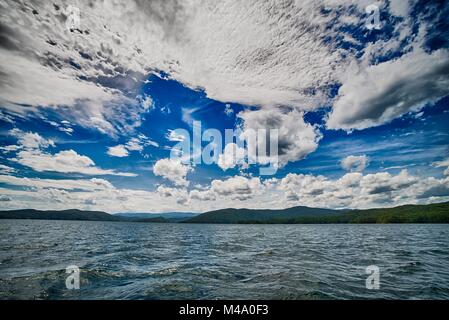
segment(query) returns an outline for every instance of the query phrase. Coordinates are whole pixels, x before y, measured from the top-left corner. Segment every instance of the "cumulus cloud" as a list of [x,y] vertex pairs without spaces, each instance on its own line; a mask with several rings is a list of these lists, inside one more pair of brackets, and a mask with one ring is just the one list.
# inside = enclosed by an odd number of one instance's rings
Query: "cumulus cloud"
[[54,141],[43,138],[38,133],[26,132],[17,129],[13,129],[9,133],[18,139],[18,145],[16,149],[18,151],[14,157],[8,160],[16,162],[21,165],[29,167],[38,172],[47,172],[74,173],[89,175],[113,175],[133,177],[137,174],[118,172],[112,169],[108,170],[97,168],[93,160],[86,156],[80,155],[75,150],[64,150],[54,154],[44,151],[50,147],[55,147]]
[[[3,75],[8,77],[1,82],[7,81],[7,84],[2,86],[2,92],[0,99],[4,107],[20,113],[32,110],[39,113],[39,107],[51,107],[60,106],[62,112],[82,126],[96,128],[105,133],[116,134],[115,124],[124,128],[125,124],[116,113],[132,116],[122,105],[131,105],[133,101],[110,89],[104,89],[92,82],[81,81],[71,77],[60,70],[56,71],[44,66],[38,61],[26,58],[16,54],[9,54],[0,49],[0,56],[3,61],[9,61],[8,65],[3,63],[0,69]],[[37,109],[23,109],[22,105],[34,105]],[[67,110],[66,106],[73,106],[74,108]],[[67,132],[72,129],[62,128]],[[28,70],[24,74],[23,70]]]
[[[247,111],[239,113],[238,117],[244,121],[243,128],[242,138],[249,138],[253,132],[264,128],[268,134],[259,136],[256,143],[258,148],[262,147],[266,148],[268,158],[261,162],[274,162],[278,160],[279,165],[283,166],[289,162],[299,161],[303,159],[309,154],[315,151],[322,136],[316,127],[305,122],[303,118],[304,114],[295,110],[284,112],[277,108],[273,109],[262,109],[255,111]],[[270,151],[271,130],[276,130],[278,138],[277,148],[277,152]],[[257,161],[265,159],[258,154]],[[275,160],[269,158],[276,158]]]
[[[356,130],[384,124],[409,112],[419,112],[426,103],[431,103],[448,94],[448,52],[444,49],[432,52],[420,50],[426,29],[419,16],[411,23],[409,13],[415,10],[411,1],[389,1],[385,6],[397,19],[388,20],[394,26],[390,40],[388,35],[373,43],[361,43],[352,32],[363,25],[364,2],[326,0],[319,2],[313,0],[280,2],[252,0],[246,1],[222,0],[180,2],[175,0],[78,2],[81,14],[81,30],[66,31],[65,0],[56,6],[51,1],[1,1],[0,30],[0,60],[9,62],[0,65],[0,118],[14,124],[10,113],[38,112],[50,106],[62,119],[112,135],[127,134],[140,124],[142,114],[154,107],[152,97],[139,95],[143,80],[158,69],[190,88],[201,89],[210,97],[226,103],[234,102],[260,107],[240,113],[243,129],[279,129],[279,165],[300,160],[316,150],[321,135],[316,127],[304,121],[304,112],[326,106],[333,107],[325,123],[329,129]],[[175,205],[168,194],[177,192],[161,189],[157,192],[120,189],[73,192],[52,181],[38,190],[0,190],[6,197],[23,197],[9,204],[16,206],[35,203],[43,208],[57,198],[56,206],[99,208],[112,211],[121,210],[140,211],[154,206],[159,210],[170,210],[190,200],[194,211],[234,206],[237,198],[239,205],[249,207],[281,207],[294,204],[331,207],[367,207],[375,205],[442,199],[446,193],[447,179],[417,178],[408,173],[363,175],[357,172],[351,172],[338,179],[309,175],[291,175],[265,183],[252,178],[236,177],[225,180],[215,180],[204,190],[183,191]],[[53,147],[54,143],[38,134],[15,131],[19,144],[0,147],[3,153],[17,153],[14,159],[38,171],[75,172],[90,175],[130,175],[98,168],[90,158],[69,149],[54,153],[44,149]],[[189,167],[164,159],[155,163],[154,172],[182,188],[186,186]],[[120,142],[120,153],[142,152],[146,145],[158,145],[138,137]],[[15,182],[33,186],[44,182],[18,178]],[[338,95],[333,101],[330,91],[340,84]],[[221,162],[223,168],[235,167],[235,163]],[[192,120],[192,113],[184,112],[186,122]],[[169,134],[167,138],[173,141],[184,139]],[[384,62],[389,55],[399,58]],[[418,28],[420,33],[415,35],[412,30]],[[224,113],[231,114],[227,106]]]
[[253,178],[249,179],[245,177],[241,176],[237,176],[224,180],[213,180],[211,184],[211,190],[215,193],[220,196],[227,196],[232,199],[239,200],[246,200],[252,198],[258,191],[262,186],[259,178]]
[[188,186],[189,184],[186,178],[187,174],[191,169],[191,167],[187,165],[182,164],[180,160],[176,159],[161,159],[156,162],[153,168],[153,173],[157,176],[161,176],[164,178],[169,180],[178,186]]
[[189,195],[191,199],[203,201],[215,201],[216,199],[216,195],[213,191],[209,190],[204,191],[196,190],[192,190]]
[[331,187],[331,182],[327,180],[324,176],[303,175],[301,174],[299,175],[290,173],[279,182],[279,188],[285,192],[286,199],[290,201],[296,201],[301,200],[304,196],[309,196],[315,197],[324,194],[325,190]]
[[403,170],[399,174],[395,175],[385,172],[363,175],[357,172],[348,173],[336,180],[330,179],[323,176],[289,174],[285,177],[277,184],[277,188],[283,191],[285,198],[290,205],[305,205],[318,207],[341,208],[368,208],[390,206],[413,203],[418,203],[424,201],[437,200],[444,201],[448,195],[448,179],[422,178],[411,175],[407,170]]
[[[76,106],[68,111],[83,117],[71,117],[76,121],[110,132],[117,132],[116,126],[124,124],[113,112],[120,112],[138,123],[137,113],[147,111],[152,105],[151,97],[135,97],[144,76],[153,70],[163,70],[177,80],[193,88],[203,88],[209,97],[223,101],[232,101],[255,105],[294,105],[301,108],[316,108],[319,102],[326,100],[326,87],[335,81],[335,70],[346,64],[345,57],[328,39],[335,39],[335,31],[346,22],[345,17],[354,14],[351,4],[326,2],[326,14],[322,10],[323,4],[310,1],[275,3],[268,1],[213,1],[204,6],[201,2],[155,1],[77,2],[81,15],[81,30],[66,31],[67,16],[64,12],[67,2],[57,6],[52,3],[5,1],[2,5],[2,42],[0,57],[9,64],[2,64],[1,99],[11,105],[26,104],[34,106]],[[131,112],[119,107],[125,103]]]
[[126,143],[126,149],[132,151],[142,151],[144,147],[141,142],[138,138],[132,138],[131,140]]
[[9,159],[25,166],[29,167],[38,172],[46,172],[77,173],[87,175],[112,175],[128,177],[134,177],[138,175],[131,173],[118,172],[115,170],[97,168],[93,160],[86,156],[80,155],[75,150],[66,150],[53,154],[47,153],[40,150],[34,150],[32,151],[24,150],[17,153],[16,157]]
[[417,177],[409,175],[408,170],[402,170],[398,175],[394,176],[387,172],[382,172],[373,174],[369,174],[363,177],[360,184],[364,191],[368,194],[375,194],[388,193],[394,191],[396,191],[410,187],[418,181]]
[[349,171],[362,172],[366,167],[368,163],[368,158],[366,155],[358,156],[354,156],[352,155],[345,158],[341,161],[341,166],[344,170]]
[[64,11],[67,4],[63,3],[57,6],[46,2],[30,3],[7,1],[2,3],[2,16],[0,20],[2,43],[0,50],[1,60],[9,63],[1,65],[1,92],[0,99],[3,107],[19,113],[37,112],[46,107],[58,108],[60,114],[83,126],[97,129],[105,133],[114,135],[121,129],[131,129],[140,123],[139,113],[147,111],[149,101],[145,100],[140,103],[132,93],[137,88],[143,75],[136,71],[132,71],[116,58],[108,43],[114,41],[110,33],[102,29],[104,24],[100,23],[93,10],[88,10],[88,3],[78,5],[83,7],[81,12],[84,29],[73,32],[66,30],[65,23],[67,17]]
[[384,124],[409,112],[416,112],[429,103],[433,103],[449,94],[449,51],[442,49],[429,54],[420,49],[404,55],[400,58],[364,68],[353,68],[348,71],[347,77],[343,82],[326,124],[329,129],[359,130]]
[[175,198],[177,203],[183,205],[187,204],[189,199],[188,196],[186,189],[174,188],[167,187],[163,186],[159,186],[156,191],[157,191],[157,193],[163,197],[167,197],[165,198],[171,197]]
[[221,169],[225,170],[233,168],[237,166],[238,165],[243,165],[245,160],[246,152],[244,148],[240,148],[237,144],[233,143],[230,143],[225,146],[223,153],[224,154],[220,154],[218,158],[217,164]]
[[54,147],[55,145],[53,141],[49,139],[44,138],[37,133],[29,132],[25,132],[16,128],[9,131],[9,134],[17,138],[19,146],[16,148],[10,148],[10,151],[14,151],[21,148],[28,149],[34,149],[47,148],[51,146]]
[[444,178],[446,179],[437,180],[439,179],[431,178],[427,179],[424,183],[426,187],[422,187],[418,190],[420,190],[420,195],[419,193],[418,198],[423,199],[434,198],[445,197],[449,197],[449,177]]
[[[411,25],[425,31],[425,23],[418,17],[414,23],[409,18],[413,3],[408,1],[390,1],[387,6],[391,14],[401,18],[398,23],[390,19],[395,31],[391,39],[365,44],[354,38],[349,30],[363,26],[366,2],[340,1],[329,0],[318,2],[312,0],[287,2],[215,0],[205,5],[200,1],[180,2],[176,0],[160,1],[110,1],[78,3],[81,14],[81,29],[71,32],[65,29],[67,1],[57,6],[50,2],[21,2],[9,0],[2,3],[0,59],[9,63],[1,65],[0,98],[4,105],[25,112],[19,105],[35,106],[26,111],[52,105],[81,125],[97,128],[105,133],[116,134],[123,129],[131,130],[140,124],[142,113],[151,109],[153,102],[151,97],[140,95],[139,88],[150,72],[161,70],[190,88],[203,88],[209,97],[225,102],[233,102],[270,108],[287,106],[302,110],[315,110],[330,101],[330,88],[337,84],[342,84],[327,123],[328,128],[351,130],[383,124],[410,111],[418,110],[426,103],[433,102],[447,94],[447,51],[441,50],[431,53],[412,49]],[[400,44],[405,41],[404,52],[412,51],[395,60],[373,65],[355,56],[360,52],[376,51],[379,58],[395,49],[402,51]],[[418,46],[424,42],[420,33]],[[347,68],[357,63],[360,68]]]
[[129,153],[127,149],[124,145],[116,145],[118,146],[110,147],[108,149],[107,154],[114,157],[125,157],[129,156]]
[[200,190],[188,190],[183,187],[172,187],[160,186],[154,191],[122,189],[115,188],[111,183],[103,179],[80,179],[76,180],[60,179],[21,178],[8,175],[0,175],[0,184],[15,187],[10,189],[0,188],[0,194],[13,200],[5,204],[5,208],[31,208],[52,209],[83,208],[113,212],[142,212],[150,208],[155,212],[179,210],[186,210],[187,203],[189,212],[200,212],[225,208],[284,208],[300,205],[314,207],[341,208],[367,208],[391,206],[413,203],[426,203],[449,200],[449,178],[439,179],[432,177],[425,178],[412,175],[405,170],[397,174],[382,173],[363,175],[357,172],[348,173],[338,179],[332,179],[322,176],[295,174],[291,173],[281,179],[272,178],[264,181],[254,178],[237,176],[222,180],[215,180]]

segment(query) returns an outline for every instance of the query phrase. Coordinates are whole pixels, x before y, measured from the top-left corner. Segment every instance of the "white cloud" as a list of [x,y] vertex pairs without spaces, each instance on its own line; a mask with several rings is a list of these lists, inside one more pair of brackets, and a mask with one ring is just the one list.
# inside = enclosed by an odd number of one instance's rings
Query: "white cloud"
[[0,147],[0,149],[3,153],[7,153],[14,152],[21,149],[22,147],[18,145],[6,145],[8,146]]
[[174,130],[168,130],[167,134],[166,136],[167,140],[174,142],[181,142],[189,138],[185,136],[178,133]]
[[0,195],[0,202],[6,202],[11,201],[11,198],[8,196],[4,195]]
[[363,177],[362,173],[354,172],[352,173],[348,173],[346,174],[338,180],[338,184],[342,186],[344,188],[352,187],[356,187],[359,186],[360,182]]
[[364,68],[350,68],[341,87],[326,124],[329,129],[359,130],[384,124],[409,112],[417,112],[428,103],[433,103],[449,94],[449,51],[441,49],[430,54],[418,49],[397,59]]
[[302,202],[304,197],[317,197],[323,195],[327,189],[331,187],[331,182],[322,176],[304,175],[300,174],[300,175],[290,173],[280,181],[279,185],[279,189],[284,191],[287,200],[292,201],[296,201],[301,200]]
[[71,134],[75,131],[74,130],[73,128],[59,127],[58,130],[59,130],[66,133],[66,134],[71,135],[73,135]]
[[150,109],[153,108],[154,104],[154,102],[151,96],[147,95],[146,96],[140,99],[142,104],[143,108],[145,111]]
[[93,160],[86,156],[80,155],[75,150],[64,150],[54,154],[49,153],[42,150],[50,147],[55,147],[55,144],[52,140],[46,139],[36,133],[22,131],[17,129],[9,130],[10,134],[18,139],[18,148],[14,148],[21,151],[17,152],[14,158],[10,158],[9,160],[31,168],[38,172],[47,172],[74,173],[89,175],[113,175],[131,177],[137,176],[136,174],[119,172],[111,169],[107,170],[96,167]]
[[[110,113],[118,109],[124,104],[130,104],[131,100],[126,98],[117,91],[103,88],[91,82],[77,80],[74,75],[65,74],[63,70],[56,71],[31,58],[25,58],[19,55],[7,53],[0,49],[0,58],[4,61],[9,61],[8,65],[3,63],[0,69],[8,78],[7,87],[3,86],[0,100],[4,106],[16,112],[23,113],[31,110],[38,112],[38,107],[57,107],[74,106],[67,115],[79,124],[86,127],[96,128],[105,133],[114,134],[116,130],[111,122],[123,123],[121,119]],[[34,105],[37,109],[24,109],[18,105]],[[68,112],[63,108],[61,112]],[[123,112],[123,116],[129,113]]]
[[116,145],[118,146],[110,147],[108,149],[107,154],[114,157],[125,157],[129,156],[129,153],[127,149],[124,145]]
[[444,170],[444,175],[449,176],[449,158],[447,159],[442,161],[434,162],[432,165],[435,167],[446,167],[445,172]]
[[215,201],[217,197],[215,193],[214,192],[210,190],[202,191],[196,190],[192,190],[189,195],[191,200],[192,199],[203,201]]
[[410,5],[409,0],[390,0],[389,5],[390,10],[393,15],[400,17],[407,17],[409,13]]
[[289,206],[298,205],[305,205],[315,207],[344,208],[366,208],[395,206],[405,204],[435,201],[445,201],[449,196],[449,186],[448,179],[420,178],[409,174],[407,170],[403,170],[397,176],[385,172],[363,175],[359,173],[348,173],[339,179],[334,180],[321,176],[289,174],[278,183],[278,188],[283,191]]
[[4,175],[0,175],[0,182],[7,185],[25,187],[35,188],[39,189],[42,188],[46,189],[53,188],[65,190],[76,190],[91,191],[110,190],[114,189],[113,185],[109,181],[102,179],[95,178],[87,180],[56,179],[25,178],[20,178],[12,176]]
[[45,120],[48,123],[59,130],[59,131],[64,132],[67,134],[71,136],[74,131],[74,129],[70,127],[71,123],[67,121],[61,121],[59,124],[58,122]]
[[182,164],[180,160],[175,159],[161,159],[156,162],[153,168],[153,173],[157,176],[161,176],[169,180],[178,186],[188,186],[189,182],[186,179],[187,173],[191,170],[190,166]]
[[16,171],[15,170],[15,169],[11,167],[4,165],[0,164],[0,174],[2,175],[6,174],[10,174]]
[[341,166],[344,170],[349,171],[361,172],[367,167],[368,161],[368,157],[365,155],[360,156],[356,156],[350,155],[352,156],[348,156],[341,161]]
[[126,149],[130,151],[141,151],[145,148],[144,147],[141,143],[141,141],[137,138],[133,138],[127,142],[126,145]]
[[213,180],[211,183],[211,190],[220,196],[226,196],[236,200],[246,200],[252,198],[259,190],[262,186],[259,178],[253,178],[249,179],[245,177],[240,176],[236,176],[225,180]]
[[[195,88],[204,88],[208,96],[223,101],[233,101],[254,105],[293,105],[303,108],[314,108],[325,96],[322,89],[335,80],[335,71],[346,63],[340,51],[323,39],[332,37],[350,11],[351,4],[326,2],[327,14],[322,11],[323,4],[307,1],[285,4],[257,1],[250,2],[214,1],[206,5],[196,1],[181,3],[177,1],[124,1],[87,3],[79,2],[82,32],[68,32],[65,27],[66,16],[62,13],[64,5],[58,10],[50,3],[5,1],[3,5],[2,25],[5,40],[0,53],[0,58],[10,63],[2,65],[2,72],[8,79],[2,82],[1,99],[13,104],[24,103],[34,106],[77,106],[68,111],[82,116],[69,119],[91,126],[97,126],[106,132],[116,132],[116,121],[120,120],[110,112],[126,110],[118,108],[128,92],[138,87],[149,70],[163,70],[182,83]],[[133,119],[133,111],[140,112],[150,109],[151,99],[143,98],[128,116]],[[309,88],[318,88],[318,92],[313,94]],[[39,14],[30,14],[34,8]],[[76,108],[81,108],[83,112],[76,112]]]
[[154,147],[159,147],[159,144],[151,140],[141,133],[138,137],[132,137],[124,146],[123,144],[108,148],[107,154],[111,156],[118,157],[125,157],[129,156],[129,152],[135,151],[142,152],[146,146],[150,145]]
[[93,160],[86,156],[80,155],[75,150],[67,150],[61,151],[55,154],[51,154],[38,150],[24,150],[17,153],[16,157],[9,159],[25,166],[29,167],[38,172],[50,172],[71,173],[75,173],[87,175],[112,175],[128,177],[134,177],[138,175],[137,174],[120,172],[110,169],[103,169],[96,167]]
[[[442,50],[429,54],[416,50],[425,38],[426,22],[409,18],[413,3],[409,1],[390,1],[387,6],[391,14],[405,19],[388,21],[394,26],[393,36],[389,40],[381,39],[355,51],[354,44],[361,45],[344,27],[361,28],[364,22],[364,10],[369,1],[360,2],[327,0],[319,2],[312,0],[285,2],[216,0],[205,5],[199,1],[180,2],[170,1],[107,1],[91,3],[78,3],[82,18],[82,32],[68,32],[65,27],[66,16],[51,3],[3,1],[1,61],[9,61],[1,66],[0,98],[10,107],[22,103],[34,106],[54,106],[70,120],[115,135],[123,129],[131,130],[141,123],[141,113],[148,111],[153,105],[151,97],[140,97],[138,88],[151,70],[161,70],[190,88],[202,88],[209,97],[225,102],[235,102],[268,108],[283,106],[293,107],[299,110],[314,110],[329,101],[330,88],[341,82],[342,86],[327,124],[332,129],[361,129],[385,123],[410,111],[420,109],[425,103],[434,101],[447,94],[447,52]],[[368,57],[376,57],[402,50],[409,53],[394,61],[370,66]],[[412,27],[419,27],[420,33],[417,37],[411,36]],[[362,59],[354,56],[359,52],[364,53]],[[349,67],[359,63],[360,70]],[[39,14],[30,14],[34,8]]]
[[156,191],[161,195],[161,196],[166,198],[171,197],[175,198],[177,203],[181,205],[185,205],[187,204],[189,200],[187,191],[185,189],[173,188],[163,186],[159,186]]
[[14,151],[21,148],[30,149],[34,149],[47,148],[51,146],[54,147],[55,145],[52,140],[46,139],[41,136],[37,133],[28,132],[24,132],[18,129],[13,129],[9,131],[10,135],[15,137],[18,139],[18,143],[20,147],[16,148],[10,148],[9,152],[10,151]]
[[0,183],[17,187],[9,189],[0,188],[0,194],[12,200],[5,202],[5,208],[12,209],[22,208],[59,209],[77,208],[93,210],[103,210],[109,212],[143,212],[148,211],[157,212],[178,211],[200,212],[225,208],[285,208],[299,205],[314,207],[345,208],[366,208],[392,206],[413,203],[426,203],[446,201],[449,199],[449,176],[443,179],[416,177],[405,170],[396,175],[385,173],[369,174],[364,176],[360,173],[348,173],[337,180],[320,176],[289,174],[282,179],[271,178],[262,182],[257,178],[249,178],[238,176],[223,180],[215,180],[208,186],[201,190],[192,190],[189,194],[186,188],[172,188],[160,186],[154,191],[118,189],[106,180],[100,179],[81,180],[24,178],[5,175],[0,175]]
[[229,117],[234,114],[234,111],[230,104],[226,104],[225,106],[224,113]]
[[[289,162],[299,161],[303,159],[309,154],[315,151],[318,147],[318,143],[322,136],[316,127],[305,122],[303,118],[303,113],[294,110],[289,112],[284,112],[277,108],[273,109],[263,109],[255,111],[250,111],[240,112],[237,116],[244,120],[243,131],[242,137],[247,138],[251,135],[252,130],[267,129],[267,135],[263,136],[257,141],[257,145],[270,146],[270,136],[269,132],[273,129],[278,131],[278,155],[279,165],[283,166]],[[276,155],[267,152],[268,158],[276,158]],[[265,159],[263,162],[267,163],[271,159]],[[258,157],[259,163],[262,157]]]
[[382,172],[373,174],[369,174],[363,177],[361,181],[361,187],[363,188],[364,192],[372,195],[373,194],[390,193],[388,192],[396,191],[410,187],[418,181],[416,177],[409,175],[408,170],[402,170],[398,175],[394,176],[386,172]]
[[139,134],[137,138],[134,138],[130,140],[131,141],[127,143],[127,146],[128,150],[132,150],[134,149],[130,148],[130,143],[135,142],[138,140],[138,143],[142,146],[148,146],[159,147],[159,144],[155,141],[152,140],[148,137],[143,134]]
[[244,165],[245,155],[246,154],[245,149],[239,147],[236,143],[230,143],[225,146],[223,153],[219,155],[218,159],[217,164],[221,169],[225,170],[233,168],[237,166],[238,165]]
[[418,199],[437,199],[441,198],[446,199],[449,197],[449,176],[444,179],[439,180],[434,178],[430,178],[426,179],[418,189],[420,193],[418,195]]
[[[388,8],[395,16],[407,18],[397,24],[391,19],[394,29],[391,40],[380,40],[356,50],[350,44],[365,45],[343,31],[343,25],[358,29],[363,23],[364,1],[299,1],[291,2],[212,0],[206,4],[196,1],[138,1],[79,2],[82,19],[81,33],[65,31],[65,16],[49,1],[2,1],[0,60],[9,62],[0,65],[0,99],[3,107],[16,112],[40,111],[42,107],[51,106],[61,118],[114,135],[124,132],[127,136],[140,122],[141,114],[152,108],[152,97],[138,97],[142,80],[153,70],[162,70],[188,87],[203,89],[209,97],[222,101],[261,106],[261,110],[241,112],[244,128],[280,128],[280,164],[301,160],[316,149],[321,136],[317,129],[304,121],[302,111],[314,110],[329,101],[329,89],[338,82],[342,84],[327,123],[328,128],[351,130],[380,125],[411,111],[419,112],[423,105],[448,94],[448,53],[444,49],[430,54],[418,50],[423,41],[411,37],[411,27],[426,31],[421,20],[409,21],[412,2],[390,1]],[[417,182],[410,174],[365,176],[354,172],[335,180],[323,177],[291,175],[269,184],[277,190],[264,193],[268,186],[256,187],[254,180],[242,177],[216,182],[210,189],[190,193],[191,207],[198,210],[235,206],[235,199],[240,198],[239,205],[250,207],[281,207],[286,205],[282,193],[291,201],[287,204],[303,204],[316,206],[365,207],[383,203],[413,202],[428,197],[444,197],[448,180],[425,178]],[[1,189],[10,197],[30,197],[22,202],[11,201],[15,205],[35,203],[42,207],[48,206],[52,197],[64,202],[55,206],[89,206],[112,211],[121,210],[139,211],[154,207],[161,211],[180,207],[158,193],[138,190],[106,190],[74,194],[62,189],[52,190],[49,185],[43,193]],[[40,150],[55,145],[37,134],[21,132],[18,146],[0,147],[3,152],[21,151],[15,158],[38,170],[64,172],[76,169],[87,174],[122,174],[114,171],[97,168],[91,159],[70,149],[54,154]],[[187,168],[161,162],[157,169],[158,174],[180,186],[186,186]],[[129,151],[142,151],[145,144],[158,145],[133,139],[122,144]],[[388,54],[410,52],[393,61],[371,65]],[[15,121],[1,110],[0,116],[10,122]],[[364,53],[360,59],[354,57],[354,53]],[[175,141],[183,138],[168,136]],[[19,108],[18,103],[30,105]],[[340,38],[347,42],[342,47]],[[31,14],[35,8],[40,14]]]

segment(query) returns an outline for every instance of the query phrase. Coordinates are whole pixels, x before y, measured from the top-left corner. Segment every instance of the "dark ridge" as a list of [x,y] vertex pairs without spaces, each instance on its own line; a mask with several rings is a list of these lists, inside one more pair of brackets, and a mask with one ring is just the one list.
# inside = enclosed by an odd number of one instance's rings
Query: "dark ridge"
[[248,224],[252,223],[257,224],[315,224],[338,223],[449,223],[449,202],[443,203],[424,205],[408,205],[391,208],[385,208],[362,210],[347,210],[341,211],[335,210],[304,207],[296,207],[283,210],[262,210],[240,209],[226,209],[208,212],[184,221],[188,223],[229,223]]
[[382,208],[362,210],[338,210],[303,207],[296,207],[280,210],[227,209],[218,210],[196,215],[192,213],[142,214],[141,213],[112,215],[101,211],[84,211],[75,209],[58,211],[53,210],[43,211],[30,209],[6,211],[0,211],[0,219],[26,219],[49,220],[69,220],[102,221],[140,222],[157,223],[211,223],[234,224],[317,224],[336,223],[340,224],[363,223],[381,224],[386,223],[449,223],[449,202],[424,205],[407,205],[391,208]]
[[121,221],[121,219],[110,214],[104,212],[98,211],[85,211],[74,209],[57,211],[51,210],[47,211],[43,211],[31,209],[25,209],[23,210],[0,211],[0,219],[27,219],[50,220],[72,220],[95,221]]

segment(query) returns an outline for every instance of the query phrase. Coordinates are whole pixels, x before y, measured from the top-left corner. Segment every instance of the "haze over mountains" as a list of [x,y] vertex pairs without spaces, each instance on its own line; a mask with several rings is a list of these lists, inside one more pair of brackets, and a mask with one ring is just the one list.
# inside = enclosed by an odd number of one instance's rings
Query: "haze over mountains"
[[201,223],[248,224],[252,223],[261,224],[277,224],[281,223],[294,224],[349,223],[449,223],[449,202],[436,204],[422,205],[408,205],[391,208],[383,208],[363,210],[338,210],[304,207],[302,206],[279,210],[228,209],[212,211],[201,214],[193,213],[183,213],[179,212],[155,214],[146,213],[123,213],[114,215],[98,211],[67,210],[57,211],[42,211],[30,209],[7,211],[0,211],[0,219],[29,219],[52,220],[75,220],[98,221],[133,222],[176,223]]

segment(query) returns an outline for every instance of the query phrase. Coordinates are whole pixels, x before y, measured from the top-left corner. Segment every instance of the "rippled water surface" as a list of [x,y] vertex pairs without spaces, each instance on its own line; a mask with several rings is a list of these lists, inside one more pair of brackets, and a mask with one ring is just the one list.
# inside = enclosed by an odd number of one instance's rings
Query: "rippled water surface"
[[[449,225],[208,225],[55,221],[0,220],[0,299],[240,299],[370,299],[374,298],[401,299],[449,299]],[[65,267],[75,264],[81,268],[81,290],[67,290],[65,286]],[[380,269],[380,290],[367,290],[365,267],[376,264]]]

